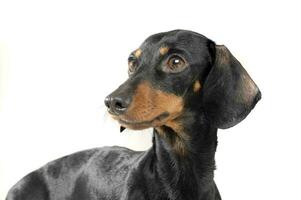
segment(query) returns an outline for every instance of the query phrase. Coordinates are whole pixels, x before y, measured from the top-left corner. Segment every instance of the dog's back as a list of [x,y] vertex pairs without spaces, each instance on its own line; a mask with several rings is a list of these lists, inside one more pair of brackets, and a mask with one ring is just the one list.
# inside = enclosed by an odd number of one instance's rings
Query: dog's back
[[121,189],[124,183],[132,162],[139,157],[140,153],[121,147],[102,147],[104,148],[99,148],[87,150],[75,153],[50,162],[41,168],[27,175],[11,188],[7,196],[7,200],[36,200],[59,199],[117,199],[121,193]]

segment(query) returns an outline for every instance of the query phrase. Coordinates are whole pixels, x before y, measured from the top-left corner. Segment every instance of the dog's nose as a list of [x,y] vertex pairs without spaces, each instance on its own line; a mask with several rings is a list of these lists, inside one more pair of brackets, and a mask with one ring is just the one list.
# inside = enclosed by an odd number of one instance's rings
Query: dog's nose
[[120,115],[124,113],[127,109],[130,103],[130,99],[125,97],[113,96],[110,95],[106,97],[104,102],[107,107],[112,114]]

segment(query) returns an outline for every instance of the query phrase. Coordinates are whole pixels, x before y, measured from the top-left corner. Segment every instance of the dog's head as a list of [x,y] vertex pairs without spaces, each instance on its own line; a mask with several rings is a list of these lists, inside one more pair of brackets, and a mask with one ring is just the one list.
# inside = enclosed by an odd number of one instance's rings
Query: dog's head
[[245,70],[225,46],[216,45],[213,41],[197,33],[183,30],[176,30],[174,31],[166,32],[153,35],[146,39],[138,49],[131,53],[128,59],[129,71],[129,78],[121,86],[108,96],[106,97],[105,102],[109,112],[124,127],[132,129],[142,129],[152,127],[168,126],[172,124],[174,120],[181,118],[184,113],[194,111],[204,114],[209,123],[218,128],[227,128],[235,125],[245,118],[253,108],[261,97],[259,89]]

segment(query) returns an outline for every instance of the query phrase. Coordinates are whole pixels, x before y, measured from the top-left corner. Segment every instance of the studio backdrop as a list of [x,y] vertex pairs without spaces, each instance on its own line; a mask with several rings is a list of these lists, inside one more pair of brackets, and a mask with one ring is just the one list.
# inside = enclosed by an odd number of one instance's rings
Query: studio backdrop
[[120,134],[120,126],[110,117],[104,104],[104,98],[128,78],[127,60],[130,53],[137,48],[150,34],[177,29],[183,29],[195,31],[204,35],[220,45],[226,45],[249,73],[262,92],[262,99],[248,117],[235,127],[219,131],[216,158],[215,180],[223,199],[243,199],[247,200],[260,199],[300,199],[301,162],[300,157],[301,148],[300,119],[300,90],[301,82],[300,47],[301,43],[300,16],[298,1],[107,1],[35,1],[1,0],[0,6],[0,199],[4,199],[8,191],[17,181],[30,172],[57,158],[79,151],[96,147],[117,145],[137,150],[146,150],[151,147],[152,133],[151,129],[140,131],[126,130]]

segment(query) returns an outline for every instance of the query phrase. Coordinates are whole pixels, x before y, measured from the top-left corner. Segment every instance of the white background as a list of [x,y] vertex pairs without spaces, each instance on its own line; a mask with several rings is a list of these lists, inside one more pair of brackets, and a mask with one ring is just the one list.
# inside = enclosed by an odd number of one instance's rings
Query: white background
[[300,18],[300,8],[295,1],[185,1],[57,1],[29,1],[0,0],[0,135],[0,199],[4,199],[8,189],[22,177],[31,171],[54,159],[76,151],[106,145],[120,145],[141,150],[149,148],[151,144],[150,130],[140,132],[130,131],[120,134],[118,125],[110,119],[103,104],[103,98],[127,78],[127,56],[133,50],[150,34],[178,28],[194,30],[205,35],[220,44],[225,44],[241,62],[261,89],[263,97],[254,110],[245,121],[233,128],[219,131],[219,144],[216,157],[217,167],[215,179],[223,199],[239,200],[270,199],[300,199],[301,173],[300,92],[300,49],[301,43]]

